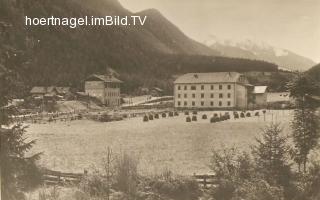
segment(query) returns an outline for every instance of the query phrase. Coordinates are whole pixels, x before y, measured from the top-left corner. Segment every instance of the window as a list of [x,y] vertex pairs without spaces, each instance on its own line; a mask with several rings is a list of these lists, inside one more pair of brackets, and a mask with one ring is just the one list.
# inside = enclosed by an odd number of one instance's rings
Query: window
[[219,101],[219,105],[221,108],[222,104],[222,101]]
[[223,98],[223,93],[220,93],[219,96],[219,98]]
[[204,106],[204,102],[202,100],[201,102],[201,106]]
[[184,86],[184,90],[187,90],[187,86]]
[[191,86],[191,90],[196,90],[196,86],[192,85],[194,86]]
[[214,98],[214,94],[212,92],[211,97],[212,98]]
[[192,102],[192,106],[195,106],[195,102],[193,100]]
[[197,96],[194,94],[192,94],[192,98],[195,98]]
[[211,85],[211,90],[214,90],[214,85]]
[[179,84],[178,89],[179,90],[181,90],[181,86]]
[[228,90],[231,90],[231,85],[228,85]]
[[184,98],[187,98],[187,94],[184,94]]
[[201,85],[201,90],[204,90],[204,85]]
[[231,102],[229,101],[227,102],[228,106],[231,106]]
[[187,106],[187,101],[184,101],[184,106]]
[[223,86],[222,88],[222,85],[219,85],[219,90],[222,90]]
[[210,103],[211,106],[214,106],[214,102],[212,100]]
[[228,93],[228,98],[231,98],[231,93]]
[[201,98],[204,98],[204,93],[201,93]]
[[178,98],[181,98],[181,94],[178,94]]
[[177,102],[179,107],[180,105],[181,107],[181,102],[180,101]]

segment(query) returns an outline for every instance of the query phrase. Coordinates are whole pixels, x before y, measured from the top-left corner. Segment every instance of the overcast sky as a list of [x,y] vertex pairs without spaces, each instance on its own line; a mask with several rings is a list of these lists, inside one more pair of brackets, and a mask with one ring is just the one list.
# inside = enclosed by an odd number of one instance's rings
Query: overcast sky
[[134,12],[149,8],[156,8],[166,17],[192,38],[202,42],[208,39],[210,35],[214,35],[222,39],[232,39],[237,40],[250,39],[258,41],[263,41],[271,45],[291,50],[299,54],[310,58],[317,62],[320,62],[320,0],[120,0],[123,6]]

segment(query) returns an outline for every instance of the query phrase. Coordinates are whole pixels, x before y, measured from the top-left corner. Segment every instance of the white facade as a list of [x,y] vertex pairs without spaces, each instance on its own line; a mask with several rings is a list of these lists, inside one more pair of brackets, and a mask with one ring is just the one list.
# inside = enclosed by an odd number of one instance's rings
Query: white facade
[[112,77],[104,76],[99,75],[99,76],[95,75],[90,77],[85,81],[85,93],[92,97],[94,97],[98,99],[104,104],[107,106],[115,107],[116,106],[120,106],[121,102],[120,91],[120,83],[122,82]]
[[[175,81],[174,96],[174,103],[176,108],[188,108],[221,109],[243,108],[247,107],[248,96],[247,87],[247,81],[241,74],[235,73],[221,73],[205,73],[190,74],[184,75],[186,77],[179,78]],[[225,82],[217,82],[217,79],[220,81],[227,81]],[[219,78],[214,77],[223,76]]]

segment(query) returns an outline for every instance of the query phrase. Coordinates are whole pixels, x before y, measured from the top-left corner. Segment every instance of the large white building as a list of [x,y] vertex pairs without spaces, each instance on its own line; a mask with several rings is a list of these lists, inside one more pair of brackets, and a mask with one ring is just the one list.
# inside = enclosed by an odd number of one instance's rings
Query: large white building
[[248,92],[250,87],[253,87],[248,82],[247,78],[242,74],[235,72],[217,72],[215,73],[190,73],[183,75],[176,79],[174,83],[174,103],[176,108],[187,109],[197,108],[198,109],[246,109],[248,105]]
[[98,99],[104,104],[111,107],[120,106],[121,102],[120,95],[120,85],[122,82],[113,76],[109,75],[90,75],[85,81],[85,93],[90,96]]

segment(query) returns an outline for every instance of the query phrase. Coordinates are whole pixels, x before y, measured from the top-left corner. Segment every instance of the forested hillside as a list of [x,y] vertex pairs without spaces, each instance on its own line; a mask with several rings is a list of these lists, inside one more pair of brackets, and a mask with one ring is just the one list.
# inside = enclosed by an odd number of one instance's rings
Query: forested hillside
[[277,71],[277,65],[266,62],[219,57],[217,52],[189,38],[157,11],[149,10],[138,13],[136,15],[147,15],[149,20],[145,26],[133,27],[115,27],[91,26],[74,28],[54,26],[30,27],[24,26],[24,17],[73,17],[119,15],[123,16],[133,14],[124,8],[115,0],[92,0],[88,1],[82,0],[0,0],[0,67],[19,72],[21,80],[27,89],[35,85],[49,85],[72,86],[81,89],[84,78],[93,73],[105,73],[107,68],[111,68],[120,74],[119,78],[124,81],[123,92],[130,93],[140,86],[155,86],[162,87],[169,93],[174,76],[186,72],[229,71]]

